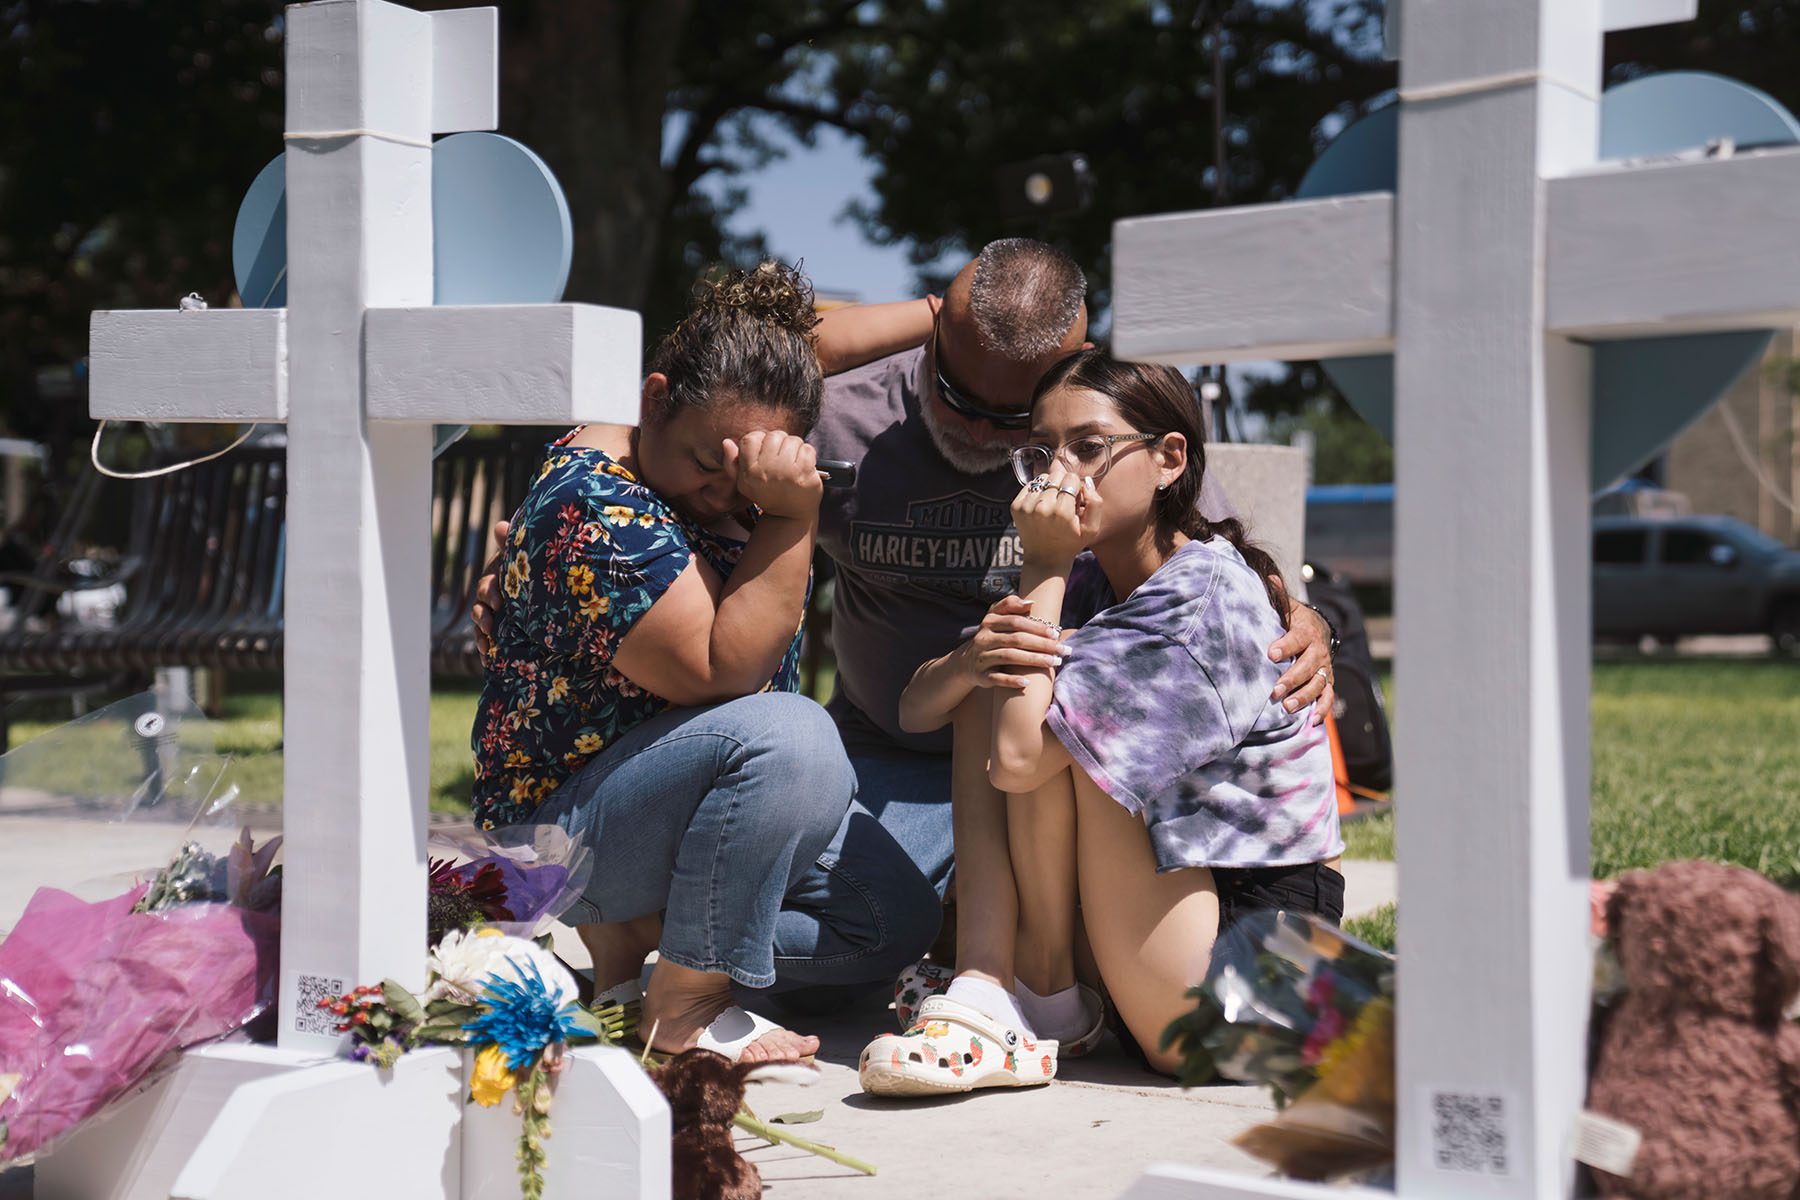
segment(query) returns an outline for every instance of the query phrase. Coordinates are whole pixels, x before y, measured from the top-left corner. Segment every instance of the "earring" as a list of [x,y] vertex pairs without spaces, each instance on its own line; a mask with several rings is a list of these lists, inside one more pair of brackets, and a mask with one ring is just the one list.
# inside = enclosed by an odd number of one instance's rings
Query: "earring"
[[1157,486],[1156,491],[1158,493],[1166,493],[1168,489],[1169,485],[1165,483]]

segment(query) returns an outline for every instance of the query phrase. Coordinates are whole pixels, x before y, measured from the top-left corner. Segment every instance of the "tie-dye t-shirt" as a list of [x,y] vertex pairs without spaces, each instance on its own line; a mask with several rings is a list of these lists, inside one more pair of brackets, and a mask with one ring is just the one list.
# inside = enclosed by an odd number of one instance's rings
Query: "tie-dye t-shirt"
[[1271,663],[1265,649],[1283,633],[1260,579],[1227,540],[1187,543],[1124,601],[1116,602],[1092,558],[1084,555],[1071,574],[1064,611],[1064,625],[1081,625],[1068,639],[1073,652],[1058,672],[1047,722],[1090,779],[1131,812],[1144,815],[1160,871],[1188,867],[1252,867],[1309,864],[1328,860],[1342,851],[1326,732],[1310,722],[1310,708],[1290,714],[1268,697],[1286,664]]

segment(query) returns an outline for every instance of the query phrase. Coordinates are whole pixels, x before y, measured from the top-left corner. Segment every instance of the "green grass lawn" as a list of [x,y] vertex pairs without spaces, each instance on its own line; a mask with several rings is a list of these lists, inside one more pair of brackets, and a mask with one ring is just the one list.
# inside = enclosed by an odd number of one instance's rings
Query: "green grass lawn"
[[[1609,661],[1595,664],[1593,678],[1592,867],[1600,878],[1678,858],[1699,857],[1743,865],[1790,884],[1800,881],[1800,668],[1789,662],[1746,660]],[[1393,858],[1393,824],[1409,803],[1429,803],[1430,798],[1401,796],[1396,813],[1352,825],[1346,832],[1350,858]]]
[[[222,717],[210,724],[216,753],[232,755],[232,777],[240,788],[239,804],[260,809],[279,807],[282,798],[281,699],[278,692],[228,692]],[[432,695],[430,719],[430,805],[433,812],[467,814],[473,779],[469,735],[478,695],[472,684],[463,688],[440,686]],[[57,727],[60,719],[17,720],[12,727],[13,747]]]
[[[1598,662],[1593,670],[1593,869],[1600,877],[1680,857],[1704,857],[1745,865],[1782,881],[1800,881],[1800,667],[1769,660],[1663,660]],[[241,691],[228,696],[223,718],[213,724],[217,749],[236,755],[237,777],[246,802],[264,808],[280,803],[280,697],[274,692]],[[430,766],[431,808],[440,813],[466,813],[472,777],[467,740],[477,696],[471,686],[442,687],[432,696]],[[1394,815],[1354,823],[1346,829],[1349,857],[1392,859]],[[13,745],[55,726],[55,721],[17,721]],[[1398,806],[1430,802],[1429,798],[1400,796]],[[1405,718],[1391,705],[1396,723]]]

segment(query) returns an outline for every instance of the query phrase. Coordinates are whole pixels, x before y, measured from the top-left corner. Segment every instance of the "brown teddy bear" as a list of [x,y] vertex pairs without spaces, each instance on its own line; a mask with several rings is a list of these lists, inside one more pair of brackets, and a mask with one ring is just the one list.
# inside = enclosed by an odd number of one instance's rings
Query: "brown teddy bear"
[[1589,1110],[1636,1128],[1643,1138],[1626,1176],[1595,1171],[1602,1196],[1644,1200],[1786,1200],[1800,1195],[1800,1028],[1784,1014],[1800,992],[1800,900],[1751,870],[1690,860],[1623,876],[1606,914],[1627,988],[1607,1020],[1590,1088]]
[[721,1055],[705,1049],[689,1049],[652,1071],[652,1077],[669,1102],[672,1120],[672,1200],[756,1200],[764,1189],[757,1167],[737,1153],[733,1136],[734,1120],[743,1107],[747,1084],[754,1082],[812,1083],[819,1075],[817,1068],[803,1063],[734,1064]]

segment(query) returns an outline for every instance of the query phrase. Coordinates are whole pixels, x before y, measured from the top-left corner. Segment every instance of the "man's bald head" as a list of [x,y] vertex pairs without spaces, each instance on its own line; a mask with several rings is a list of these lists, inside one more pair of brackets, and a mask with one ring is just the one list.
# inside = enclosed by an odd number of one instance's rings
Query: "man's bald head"
[[1064,349],[1072,339],[1077,348],[1085,334],[1085,276],[1072,258],[1054,247],[1031,239],[1009,238],[989,243],[953,280],[945,295],[946,318],[965,328],[972,328],[981,351],[1015,364],[1035,363]]

